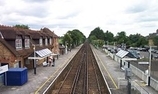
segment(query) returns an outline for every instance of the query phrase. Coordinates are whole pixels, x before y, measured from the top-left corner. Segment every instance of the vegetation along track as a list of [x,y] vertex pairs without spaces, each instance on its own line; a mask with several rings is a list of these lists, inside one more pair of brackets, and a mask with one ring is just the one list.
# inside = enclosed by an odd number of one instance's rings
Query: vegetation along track
[[96,61],[91,48],[89,44],[86,41],[84,44],[75,56],[65,68],[60,75],[56,80],[49,88],[45,93],[48,94],[110,94],[108,90],[104,80],[102,76]]

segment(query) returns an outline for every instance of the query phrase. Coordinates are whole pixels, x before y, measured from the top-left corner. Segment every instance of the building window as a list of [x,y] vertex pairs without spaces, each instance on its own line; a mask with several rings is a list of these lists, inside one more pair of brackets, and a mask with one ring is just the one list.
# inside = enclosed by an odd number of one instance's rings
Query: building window
[[52,45],[52,38],[49,38],[49,44]]
[[30,48],[30,39],[25,39],[25,48]]
[[16,39],[15,42],[16,45],[16,49],[22,49],[22,39]]
[[49,39],[45,38],[45,45],[48,45],[48,40]]
[[40,46],[44,45],[43,44],[42,37],[40,37],[39,42]]

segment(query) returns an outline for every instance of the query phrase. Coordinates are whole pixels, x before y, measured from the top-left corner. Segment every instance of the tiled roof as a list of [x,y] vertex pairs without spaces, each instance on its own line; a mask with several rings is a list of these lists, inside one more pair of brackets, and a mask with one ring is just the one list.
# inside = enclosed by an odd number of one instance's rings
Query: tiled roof
[[55,33],[51,31],[47,28],[42,29],[37,31],[37,30],[24,29],[20,28],[12,27],[8,26],[0,25],[0,31],[2,34],[5,40],[6,39],[15,39],[16,37],[16,35],[20,35],[24,37],[25,35],[26,37],[26,35],[31,37],[33,39],[39,39],[41,37],[59,37],[55,34],[53,34]]
[[32,39],[40,39],[38,38],[43,37],[42,33],[41,35],[39,31],[32,31],[30,30],[28,31]]
[[0,38],[0,42],[7,48],[9,49],[7,50],[9,50],[16,56],[20,56],[20,54],[14,49],[16,48],[14,48],[7,43],[4,39]]
[[48,28],[45,28],[41,29],[41,31],[46,33],[51,36],[56,37],[58,37],[56,34],[49,29]]
[[16,37],[16,31],[11,27],[7,27],[0,25],[0,31],[5,39],[15,39]]
[[[32,48],[28,49],[24,49],[22,50],[16,51],[16,49],[14,48],[9,44],[8,43],[6,40],[7,39],[12,39],[10,40],[16,39],[16,36],[19,35],[20,35],[24,38],[26,36],[30,36],[31,39],[39,39],[41,37],[54,37],[55,35],[53,32],[48,29],[40,30],[38,31],[27,29],[18,28],[9,26],[0,25],[0,32],[2,35],[4,39],[3,40],[0,36],[0,42],[4,45],[16,56],[21,56],[25,58],[29,56],[29,55],[33,53],[33,49]],[[52,45],[47,45],[49,46],[44,46],[40,47],[42,46],[38,46],[37,45],[36,50],[39,50],[45,48],[51,48],[54,46]]]

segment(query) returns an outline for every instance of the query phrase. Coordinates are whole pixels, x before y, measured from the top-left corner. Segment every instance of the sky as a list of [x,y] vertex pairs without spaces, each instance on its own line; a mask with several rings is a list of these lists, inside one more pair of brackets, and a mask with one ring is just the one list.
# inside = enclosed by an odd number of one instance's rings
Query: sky
[[2,25],[13,26],[17,24],[21,24],[28,25],[31,29],[35,30],[39,30],[44,27],[46,27],[53,31],[59,36],[63,36],[66,32],[70,30],[77,29],[81,31],[86,37],[88,37],[91,31],[98,27],[104,31],[104,32],[109,31],[116,35],[118,32],[125,31],[127,36],[131,34],[137,34],[137,33],[142,35],[145,36],[149,35],[151,33],[155,33],[158,28],[158,0],[0,0],[0,24]]

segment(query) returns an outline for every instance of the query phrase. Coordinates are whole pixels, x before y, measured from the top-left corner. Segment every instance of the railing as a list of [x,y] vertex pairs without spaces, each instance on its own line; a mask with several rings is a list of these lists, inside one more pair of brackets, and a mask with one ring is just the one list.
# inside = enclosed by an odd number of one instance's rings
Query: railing
[[[135,81],[131,81],[131,85],[132,91],[133,93],[135,90],[136,93],[136,91],[140,93],[137,94],[150,94],[148,91],[143,88],[142,87],[139,83]],[[124,88],[126,88],[127,84],[127,80],[123,78],[118,78],[118,87],[119,89]],[[133,90],[134,90],[134,91],[133,91]]]
[[133,88],[140,91],[140,94],[150,94],[148,91],[141,87],[143,86],[139,85],[139,83],[135,81],[132,81],[132,85],[135,87]]

